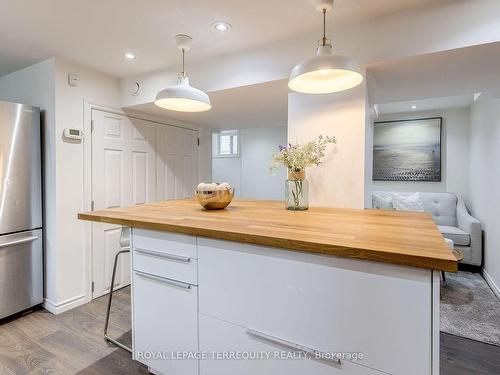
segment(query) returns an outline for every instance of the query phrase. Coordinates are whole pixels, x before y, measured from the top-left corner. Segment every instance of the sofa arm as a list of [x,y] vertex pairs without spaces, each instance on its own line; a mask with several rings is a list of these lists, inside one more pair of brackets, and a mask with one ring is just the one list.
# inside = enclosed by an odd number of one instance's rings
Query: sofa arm
[[470,248],[474,258],[481,259],[482,249],[482,234],[481,225],[480,221],[471,216],[468,211],[463,200],[459,196],[457,204],[457,223],[459,228],[464,231],[470,234],[471,240]]

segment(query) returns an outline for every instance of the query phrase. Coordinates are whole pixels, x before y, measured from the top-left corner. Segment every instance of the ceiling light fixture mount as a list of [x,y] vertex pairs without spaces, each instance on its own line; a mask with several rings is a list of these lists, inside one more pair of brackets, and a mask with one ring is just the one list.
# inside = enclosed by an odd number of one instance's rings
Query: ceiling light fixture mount
[[126,52],[124,56],[125,56],[126,59],[133,60],[137,59],[137,57],[134,53],[130,52]]
[[290,89],[298,92],[312,94],[321,94],[337,92],[353,88],[361,83],[363,79],[358,63],[349,57],[332,54],[332,46],[331,42],[326,36],[326,13],[333,8],[333,0],[317,0],[315,8],[323,14],[323,36],[318,44],[316,56],[303,61],[294,67],[291,72],[288,85]]
[[178,49],[182,52],[182,70],[178,76],[178,84],[159,91],[156,97],[155,104],[157,106],[168,110],[184,112],[197,112],[206,111],[211,109],[211,104],[209,96],[204,92],[190,85],[189,78],[186,74],[185,69],[185,53],[191,49],[192,39],[189,35],[179,34],[175,37]]
[[230,30],[232,26],[227,22],[222,21],[218,21],[213,23],[213,26],[216,31],[222,32],[226,32]]

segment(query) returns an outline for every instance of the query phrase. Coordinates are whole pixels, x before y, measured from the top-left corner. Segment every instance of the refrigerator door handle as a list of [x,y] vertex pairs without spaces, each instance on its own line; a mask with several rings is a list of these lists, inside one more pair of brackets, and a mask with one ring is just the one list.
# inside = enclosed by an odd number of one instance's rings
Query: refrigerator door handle
[[0,243],[0,248],[16,245],[34,241],[38,239],[40,237],[36,236],[31,236],[24,238],[15,240],[8,242],[4,243]]

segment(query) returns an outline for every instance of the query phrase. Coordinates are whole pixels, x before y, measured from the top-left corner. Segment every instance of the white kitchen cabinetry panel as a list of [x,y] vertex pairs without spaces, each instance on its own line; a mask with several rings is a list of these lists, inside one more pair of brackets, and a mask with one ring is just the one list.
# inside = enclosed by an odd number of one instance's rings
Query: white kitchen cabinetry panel
[[198,238],[199,272],[199,307],[200,313],[210,316],[325,352],[355,351],[364,353],[363,365],[392,374],[421,375],[431,373],[432,329],[431,319],[432,271],[343,258],[302,253],[203,238]]
[[197,300],[198,288],[190,285],[152,275],[141,273],[134,270],[133,281],[133,302],[134,358],[152,368],[155,372],[167,375],[194,375],[198,374],[198,360],[171,360],[156,357],[152,359],[148,358],[151,353],[163,353],[170,358],[171,352],[186,351],[195,353],[198,349],[198,321]]
[[197,276],[197,260],[192,258],[177,255],[155,250],[145,249],[134,247],[133,254],[133,268],[135,270],[155,275],[170,279],[181,281],[194,285],[198,285]]
[[158,231],[155,231],[133,228],[134,242],[134,248],[148,249],[149,250],[164,252],[170,254],[197,259],[197,254],[196,237],[182,234],[171,233]]
[[310,359],[274,359],[275,353],[286,355],[294,353],[288,348],[269,341],[260,339],[248,333],[248,329],[200,314],[199,322],[200,326],[200,351],[208,353],[218,352],[220,356],[223,352],[232,353],[238,352],[247,353],[269,353],[271,359],[248,360],[238,359],[213,359],[210,353],[207,360],[200,361],[200,375],[307,375],[383,375],[383,373],[352,362],[342,361],[340,365],[330,361],[321,361]]

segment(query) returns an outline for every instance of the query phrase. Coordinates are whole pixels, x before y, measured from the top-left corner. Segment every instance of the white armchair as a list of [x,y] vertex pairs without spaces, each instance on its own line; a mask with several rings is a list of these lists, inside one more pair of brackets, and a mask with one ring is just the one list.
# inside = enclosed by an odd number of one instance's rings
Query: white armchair
[[[471,216],[463,200],[458,196],[457,211],[457,220],[458,228],[466,233],[470,234],[470,241],[469,246],[464,246],[455,244],[455,247],[461,250],[464,254],[464,263],[481,266],[482,260],[482,230],[480,221]],[[466,257],[465,249],[468,253]]]

